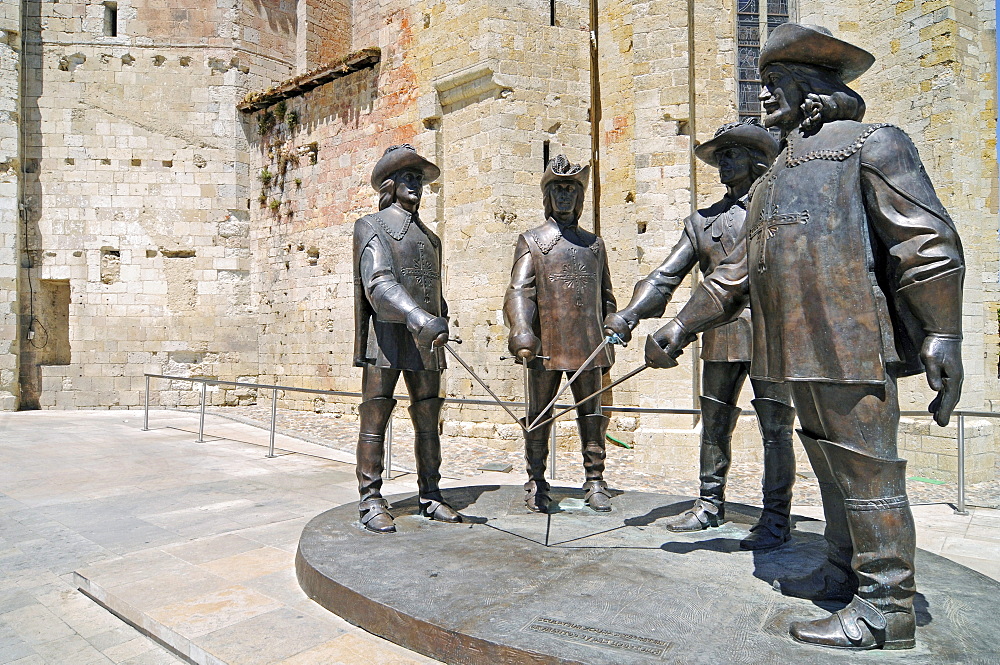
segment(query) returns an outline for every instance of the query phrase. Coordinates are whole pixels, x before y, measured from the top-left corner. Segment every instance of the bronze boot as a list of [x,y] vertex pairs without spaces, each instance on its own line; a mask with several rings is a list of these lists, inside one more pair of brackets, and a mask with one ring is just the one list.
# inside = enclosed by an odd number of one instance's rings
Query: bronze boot
[[829,647],[860,650],[873,649],[907,649],[915,647],[914,578],[915,530],[905,487],[905,460],[877,458],[832,442],[820,441],[843,494],[854,551],[852,567],[858,580],[858,592],[847,607],[823,619],[790,624],[790,633],[797,641]]
[[857,579],[851,567],[854,552],[848,525],[843,495],[836,481],[828,461],[816,439],[799,430],[798,435],[808,456],[819,485],[826,524],[824,532],[827,548],[827,559],[824,565],[805,576],[778,580],[774,583],[774,588],[784,595],[812,600],[834,600],[849,602],[857,591]]
[[793,486],[795,478],[795,457],[792,442],[792,435],[795,413],[791,406],[773,399],[760,398],[752,401],[757,416],[764,447],[764,467],[762,483],[763,497],[763,508],[760,520],[750,530],[750,534],[740,542],[741,548],[747,550],[765,550],[780,546],[790,538],[790,514]]
[[701,396],[702,426],[700,457],[700,496],[689,510],[666,520],[666,529],[676,532],[696,531],[718,526],[724,521],[724,502],[726,479],[730,464],[731,448],[731,436],[741,412],[740,408],[703,395]]
[[461,516],[444,501],[439,488],[441,457],[441,448],[439,430],[439,417],[444,398],[427,398],[413,403],[408,409],[413,423],[415,435],[415,454],[419,495],[419,508],[420,514],[433,520],[452,523],[462,522]]
[[585,500],[590,509],[600,512],[611,512],[611,497],[607,484],[603,479],[606,455],[605,440],[606,431],[609,423],[609,418],[600,414],[591,414],[577,418],[578,429],[580,433],[585,473],[585,482],[582,488],[586,491]]
[[524,485],[525,493],[525,505],[530,512],[547,513],[550,506],[549,485],[545,479],[546,463],[549,450],[548,443],[551,424],[525,434],[525,457],[528,480]]
[[380,397],[359,404],[360,430],[356,453],[357,463],[356,472],[361,500],[359,504],[360,522],[367,530],[378,533],[394,533],[395,529],[392,516],[388,510],[390,504],[381,496],[385,435],[385,429],[397,400]]

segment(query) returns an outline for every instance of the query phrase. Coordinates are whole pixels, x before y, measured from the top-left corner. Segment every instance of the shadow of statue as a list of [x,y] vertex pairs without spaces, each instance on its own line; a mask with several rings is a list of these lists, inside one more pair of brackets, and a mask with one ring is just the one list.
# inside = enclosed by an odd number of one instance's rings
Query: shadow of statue
[[[487,522],[487,518],[468,514],[461,512],[479,501],[483,494],[500,490],[500,485],[481,485],[477,486],[454,487],[441,490],[444,500],[463,516],[463,522],[473,524],[483,524]],[[397,516],[407,514],[419,514],[419,496],[416,494],[403,498],[392,501],[392,509]]]
[[660,519],[674,516],[690,508],[693,502],[690,500],[685,500],[657,507],[643,515],[628,518],[623,522],[627,526],[648,526]]
[[660,550],[676,554],[688,554],[700,551],[710,551],[729,554],[741,551],[739,546],[740,540],[733,538],[712,538],[710,539],[691,541],[672,541],[664,543],[660,546]]

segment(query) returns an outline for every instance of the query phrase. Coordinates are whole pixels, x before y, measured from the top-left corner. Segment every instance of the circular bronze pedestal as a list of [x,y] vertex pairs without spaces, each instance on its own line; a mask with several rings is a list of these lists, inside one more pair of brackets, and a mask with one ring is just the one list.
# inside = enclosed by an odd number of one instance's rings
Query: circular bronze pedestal
[[416,498],[391,497],[398,533],[378,536],[361,530],[354,502],[316,516],[303,530],[296,561],[299,583],[311,598],[352,623],[403,646],[448,663],[495,665],[505,663],[614,665],[743,663],[757,665],[889,663],[986,665],[1000,663],[1000,583],[931,553],[917,552],[917,649],[906,651],[847,652],[797,644],[787,634],[789,621],[822,617],[842,606],[784,597],[770,587],[775,578],[805,574],[825,559],[822,522],[799,520],[790,543],[764,554],[740,551],[738,544],[755,517],[753,509],[729,504],[726,525],[697,533],[676,535],[662,528],[662,519],[688,508],[690,501],[680,497],[628,492],[616,497],[612,513],[598,514],[584,507],[582,490],[553,488],[553,504],[562,510],[546,516],[526,512],[520,487],[480,486],[445,490],[445,498],[472,522],[451,526],[416,516]]

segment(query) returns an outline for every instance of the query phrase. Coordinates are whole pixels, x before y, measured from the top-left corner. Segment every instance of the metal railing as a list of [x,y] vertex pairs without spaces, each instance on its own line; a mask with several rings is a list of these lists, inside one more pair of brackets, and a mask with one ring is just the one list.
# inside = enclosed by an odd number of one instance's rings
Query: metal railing
[[[204,427],[208,385],[218,385],[251,388],[261,390],[271,390],[271,415],[267,458],[274,458],[277,417],[278,391],[285,391],[346,397],[361,398],[362,394],[357,392],[317,389],[193,377],[145,373],[145,383],[143,431],[149,431],[149,409],[150,379],[162,379],[174,381],[183,381],[201,385],[200,393],[198,443],[204,443]],[[965,417],[999,418],[1000,412],[965,410],[957,410],[953,413],[957,421],[957,498],[954,513],[961,515],[968,515],[965,490]],[[686,409],[616,406],[602,406],[602,411],[622,413],[688,415],[700,416],[700,409]],[[387,479],[392,479],[392,415],[386,428],[384,467]],[[459,398],[445,398],[444,403],[467,405],[497,407],[497,402],[490,400]],[[556,427],[552,426],[550,437],[550,454],[549,477],[554,480],[556,476]],[[917,417],[931,417],[925,411],[901,411],[900,416]],[[510,407],[525,407],[525,402],[504,402]],[[554,409],[565,408],[570,405],[555,404]],[[396,398],[404,399],[407,397],[396,394]]]

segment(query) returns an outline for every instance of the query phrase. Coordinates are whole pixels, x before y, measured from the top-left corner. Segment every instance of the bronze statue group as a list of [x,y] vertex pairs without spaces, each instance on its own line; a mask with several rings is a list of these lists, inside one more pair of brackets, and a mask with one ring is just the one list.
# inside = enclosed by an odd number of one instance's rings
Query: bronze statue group
[[[807,577],[779,580],[782,594],[848,604],[826,618],[792,623],[790,635],[800,642],[846,649],[909,649],[915,645],[914,525],[905,489],[905,461],[897,457],[897,378],[924,372],[937,396],[929,407],[938,425],[946,425],[962,391],[961,310],[964,263],[960,240],[905,132],[888,124],[864,124],[865,100],[846,85],[874,64],[874,56],[819,27],[787,23],[774,29],[759,55],[764,126],[753,120],[726,124],[694,152],[718,171],[727,194],[719,201],[685,220],[683,234],[658,269],[636,284],[630,304],[617,311],[603,240],[579,225],[590,170],[559,156],[550,161],[542,177],[544,223],[518,236],[504,307],[511,353],[526,366],[527,415],[523,420],[527,474],[524,503],[529,511],[547,513],[551,499],[545,473],[553,405],[562,376],[571,374],[585,473],[586,504],[595,511],[612,511],[612,494],[603,478],[608,418],[600,412],[601,377],[613,366],[613,344],[629,341],[640,319],[661,317],[678,284],[697,265],[704,277],[678,315],[647,339],[645,359],[648,367],[669,367],[697,333],[702,333],[700,495],[690,509],[665,521],[670,531],[699,531],[723,523],[731,437],[740,412],[735,402],[748,375],[764,447],[763,511],[740,547],[760,551],[780,546],[790,538],[790,509],[795,470],[792,436],[796,414],[799,435],[819,484],[826,518],[827,562]],[[389,534],[395,530],[387,501],[381,495],[385,431],[400,373],[411,397],[421,515],[448,523],[462,520],[440,493],[440,383],[449,328],[441,281],[441,243],[417,214],[423,186],[438,177],[440,170],[408,145],[390,147],[375,166],[370,183],[379,194],[379,212],[358,219],[354,233],[356,339],[354,364],[363,367],[363,396],[357,456],[361,524],[370,531]]]

